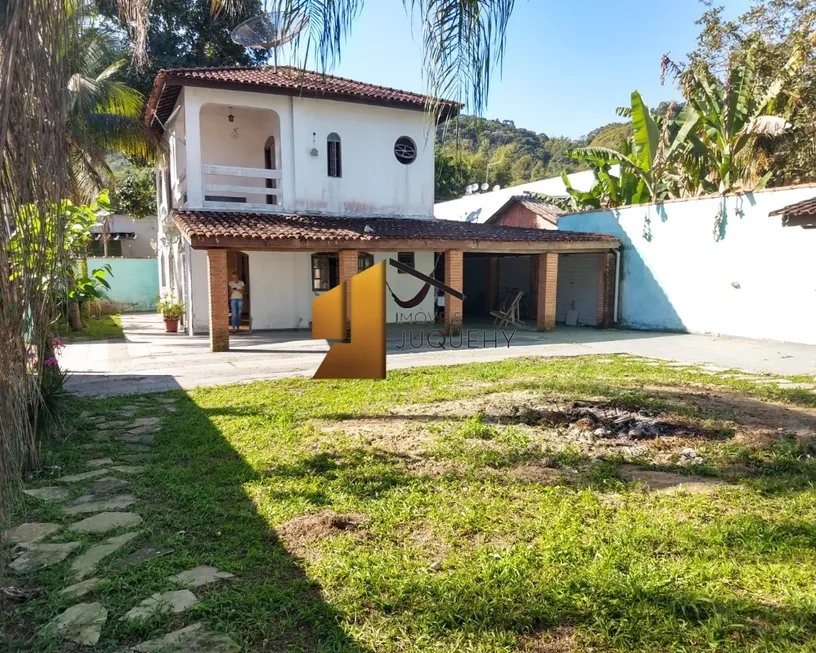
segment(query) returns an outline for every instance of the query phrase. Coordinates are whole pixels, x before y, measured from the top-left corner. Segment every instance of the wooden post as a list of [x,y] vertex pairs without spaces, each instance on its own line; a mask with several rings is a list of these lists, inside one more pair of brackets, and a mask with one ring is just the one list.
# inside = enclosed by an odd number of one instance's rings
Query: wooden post
[[[462,292],[463,288],[463,252],[460,250],[445,250],[445,284],[456,290]],[[447,332],[457,329],[461,329],[462,322],[463,300],[445,294],[445,327]]]

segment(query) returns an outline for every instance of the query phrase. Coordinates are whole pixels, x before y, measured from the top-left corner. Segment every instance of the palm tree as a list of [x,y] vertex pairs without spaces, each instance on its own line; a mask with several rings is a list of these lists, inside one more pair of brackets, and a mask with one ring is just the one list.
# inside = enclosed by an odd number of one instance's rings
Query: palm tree
[[[506,28],[516,0],[401,0],[410,21],[418,16],[422,29],[425,77],[431,97],[442,97],[468,103],[470,111],[480,114],[486,106],[492,69],[501,63],[504,54]],[[290,24],[305,16],[308,27],[295,39],[294,46],[298,52],[304,52],[304,66],[313,59],[324,72],[341,58],[343,44],[352,31],[354,20],[363,8],[366,0],[268,0],[268,9],[283,13],[283,24]],[[134,62],[144,62],[149,0],[117,0],[124,23],[129,25],[134,46]],[[234,13],[247,0],[212,0],[213,13]]]
[[80,203],[89,203],[103,188],[115,186],[115,179],[106,159],[109,154],[121,154],[152,162],[161,150],[156,134],[143,123],[144,99],[142,95],[113,77],[129,62],[117,56],[115,40],[110,32],[94,26],[85,26],[75,44],[72,60],[73,73],[69,79],[67,109],[70,175],[69,183],[72,199]]
[[[72,43],[70,60],[72,69],[67,88],[67,96],[68,186],[71,199],[80,204],[91,203],[103,189],[115,187],[115,176],[106,159],[111,154],[121,154],[147,161],[153,161],[161,149],[159,138],[143,123],[144,99],[141,94],[113,77],[127,64],[127,59],[118,58],[116,39],[108,30],[90,24],[77,12],[73,19],[79,21],[76,38]],[[72,329],[79,330],[83,327],[78,302],[68,301],[68,320]],[[102,213],[102,241],[105,255],[107,255],[111,223],[111,211]]]

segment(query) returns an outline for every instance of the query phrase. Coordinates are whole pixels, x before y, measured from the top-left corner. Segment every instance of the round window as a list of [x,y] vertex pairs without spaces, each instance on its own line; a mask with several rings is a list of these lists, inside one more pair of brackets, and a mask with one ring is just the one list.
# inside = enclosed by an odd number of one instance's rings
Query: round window
[[394,146],[394,154],[399,162],[406,165],[413,163],[417,156],[417,150],[415,142],[410,138],[406,136],[399,137]]

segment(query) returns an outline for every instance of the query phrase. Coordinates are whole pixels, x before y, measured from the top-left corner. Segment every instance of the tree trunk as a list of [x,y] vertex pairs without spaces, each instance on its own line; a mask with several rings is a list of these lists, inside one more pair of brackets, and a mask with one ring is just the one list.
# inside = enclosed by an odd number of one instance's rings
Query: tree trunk
[[82,321],[79,303],[75,301],[68,302],[68,322],[71,329],[77,331],[81,330],[85,327]]

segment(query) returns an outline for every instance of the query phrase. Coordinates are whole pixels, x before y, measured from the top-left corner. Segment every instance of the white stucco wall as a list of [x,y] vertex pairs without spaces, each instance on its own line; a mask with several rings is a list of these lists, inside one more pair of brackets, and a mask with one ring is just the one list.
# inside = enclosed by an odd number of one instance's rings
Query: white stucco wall
[[[262,179],[202,177],[201,165],[234,165],[264,168],[263,149],[268,136],[276,136],[277,168],[281,170],[282,210],[368,216],[393,216],[432,217],[434,192],[433,131],[424,112],[354,103],[240,91],[187,87],[180,97],[184,107],[174,120],[185,134],[186,146],[178,148],[177,162],[172,171],[174,185],[183,168],[179,156],[186,157],[187,207],[200,208],[204,199],[203,182],[249,186],[263,185]],[[328,177],[326,139],[329,133],[336,133],[341,137],[342,178]],[[409,136],[417,145],[417,158],[410,166],[399,163],[393,152],[395,141],[402,136]],[[247,196],[249,203],[264,203],[264,196]],[[236,119],[231,124],[227,119],[231,110]],[[236,128],[239,138],[232,138]]]
[[[351,215],[414,215],[431,217],[433,213],[434,183],[433,131],[428,132],[427,118],[424,112],[297,97],[293,102],[296,182],[294,209],[300,211],[312,210]],[[329,133],[336,133],[341,137],[342,178],[331,178],[327,176],[326,139]],[[393,151],[396,139],[407,135],[417,144],[417,160],[406,166],[397,160]],[[318,156],[311,155],[312,147],[317,149]]]
[[189,312],[189,319],[192,324],[194,333],[201,333],[209,331],[209,302],[207,256],[205,250],[197,250],[190,248],[188,260],[190,286],[188,290]]
[[[135,239],[127,239],[121,240],[122,252],[122,258],[153,258],[157,255],[151,245],[151,241],[156,242],[157,236],[157,221],[155,217],[148,217],[136,220],[127,215],[111,215],[111,234],[122,233],[135,233]],[[101,225],[93,227],[92,231],[98,233],[102,231]]]
[[[248,251],[251,295],[250,300],[252,324],[254,330],[303,329],[309,328],[312,301],[321,294],[311,291],[311,252],[284,253]],[[192,280],[192,318],[196,334],[209,330],[206,255],[201,251],[192,250]],[[413,309],[401,309],[386,290],[386,316],[389,323],[408,320],[408,315],[424,314],[424,319],[433,320],[434,303],[433,292],[429,292],[423,302]],[[413,276],[399,273],[393,266],[386,266],[386,279],[393,292],[402,300],[408,300],[414,297],[424,284]],[[420,252],[415,254],[416,269],[429,275],[433,268],[434,256],[433,252]],[[375,263],[398,256],[396,252],[387,253],[373,252]]]
[[[559,219],[559,229],[608,233],[622,240],[622,275],[620,293],[620,321],[624,327],[709,333],[816,344],[816,230],[781,226],[781,217],[770,217],[768,212],[816,196],[816,186],[801,186],[796,188],[762,191],[741,196],[716,197],[565,216]],[[727,219],[721,229],[715,230],[715,218],[722,208]]]

